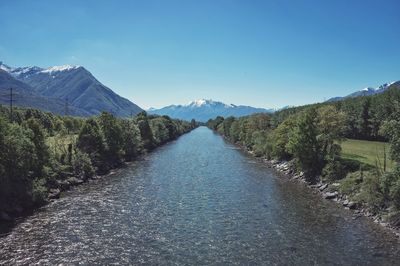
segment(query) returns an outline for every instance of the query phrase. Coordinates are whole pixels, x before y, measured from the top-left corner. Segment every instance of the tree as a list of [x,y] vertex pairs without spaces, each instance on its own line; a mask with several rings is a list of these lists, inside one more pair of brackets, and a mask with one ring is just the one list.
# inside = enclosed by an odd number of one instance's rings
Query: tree
[[224,118],[221,116],[217,116],[214,120],[210,119],[209,121],[208,119],[207,126],[210,128],[214,130],[217,130],[218,126],[224,121]]
[[[333,106],[322,106],[317,111],[317,121],[318,121],[317,125],[319,133],[318,139],[321,144],[321,148],[324,155],[336,154],[336,151],[332,149],[336,141],[341,140],[343,137],[345,129],[345,123],[346,117],[344,113],[338,110]],[[334,148],[337,149],[337,147]]]
[[153,134],[149,124],[149,120],[146,112],[143,111],[137,115],[136,120],[140,133],[144,148],[149,151],[155,148],[155,143]]
[[37,166],[37,158],[34,144],[32,142],[28,136],[33,133],[28,130],[15,123],[7,126],[2,118],[0,121],[1,139],[1,149],[3,154],[0,158],[0,162],[2,174],[0,180],[0,195],[3,199],[12,198],[17,202],[24,202],[28,204],[32,201],[32,194],[31,194],[33,177],[32,172],[33,166]]
[[99,118],[99,124],[103,134],[106,145],[104,163],[110,164],[110,166],[118,165],[121,161],[123,155],[122,152],[123,142],[123,138],[122,129],[118,121],[111,113],[103,112]]
[[271,156],[271,151],[272,149],[271,144],[270,133],[265,130],[257,130],[253,132],[252,137],[252,142],[254,143],[253,148],[253,149],[255,156],[265,156],[268,158],[272,157]]
[[[150,124],[151,132],[152,132],[155,143],[157,146],[166,142],[170,139],[170,132],[166,126],[168,123],[170,127],[171,125],[167,121],[161,117],[158,118],[155,118],[151,120],[150,119]],[[171,135],[172,134],[174,134],[172,129]]]
[[238,141],[239,141],[239,137],[240,131],[239,122],[236,120],[232,122],[229,132],[229,137],[232,142],[235,143]]
[[296,125],[297,121],[297,116],[293,115],[292,115],[287,118],[281,123],[278,126],[273,132],[272,135],[272,155],[277,158],[283,160],[287,160],[291,158],[292,156],[287,146],[289,141],[290,134],[292,130]]
[[193,129],[197,127],[197,123],[195,119],[192,119],[191,122],[191,128],[193,128]]
[[123,145],[124,157],[126,161],[130,161],[132,160],[139,155],[143,148],[141,143],[140,134],[139,128],[135,125],[131,119],[129,120],[122,120],[121,125],[123,133]]
[[43,175],[43,168],[48,164],[49,160],[49,149],[45,141],[45,133],[43,128],[38,122],[36,118],[29,118],[23,125],[32,132],[29,134],[29,138],[30,138],[35,147],[35,151],[37,159],[36,164],[33,166],[34,176],[39,177]]
[[92,118],[90,118],[85,121],[79,133],[77,141],[77,147],[83,152],[88,154],[93,164],[97,167],[101,168],[101,164],[106,147],[104,137],[96,120]]
[[370,114],[369,112],[371,103],[370,98],[366,98],[362,101],[361,106],[361,110],[359,119],[358,123],[359,133],[361,138],[368,139],[370,135],[371,131],[370,118]]
[[382,128],[382,132],[384,132],[388,138],[390,142],[391,146],[390,147],[390,151],[391,157],[395,162],[400,163],[400,120],[396,120],[392,119],[394,120],[386,121],[384,124]]
[[235,120],[235,118],[231,116],[227,118],[223,121],[223,132],[224,136],[228,137],[229,139],[230,135],[230,129],[232,125],[232,124]]
[[307,180],[312,183],[316,181],[316,178],[321,172],[323,164],[322,163],[321,148],[319,143],[317,140],[318,133],[316,125],[316,113],[315,109],[311,108],[303,112],[298,118],[296,125],[291,132],[290,135],[288,146],[289,149],[296,159],[299,167],[304,173]]

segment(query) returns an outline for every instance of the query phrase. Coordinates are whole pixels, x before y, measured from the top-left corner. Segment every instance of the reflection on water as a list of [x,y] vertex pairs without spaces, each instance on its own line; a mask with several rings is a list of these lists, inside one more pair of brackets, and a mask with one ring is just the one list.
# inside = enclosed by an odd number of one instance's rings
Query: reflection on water
[[322,200],[305,187],[277,177],[262,164],[245,155],[206,128],[201,127],[152,153],[130,166],[119,170],[109,177],[86,184],[66,193],[64,197],[42,208],[16,225],[6,237],[0,238],[0,264],[54,264],[58,263],[75,264],[79,263],[90,264],[215,264],[293,264],[301,265],[326,264],[389,265],[398,263],[400,258],[398,241],[391,234],[364,218],[353,220],[351,213],[338,207],[333,203]]

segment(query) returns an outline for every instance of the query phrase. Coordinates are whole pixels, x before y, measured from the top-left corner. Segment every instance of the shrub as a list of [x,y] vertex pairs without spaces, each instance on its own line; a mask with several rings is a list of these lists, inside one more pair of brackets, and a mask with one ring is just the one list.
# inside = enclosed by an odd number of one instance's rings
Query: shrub
[[324,167],[322,171],[322,176],[324,179],[332,181],[339,180],[343,179],[345,177],[346,173],[342,163],[340,159],[335,159],[333,160],[329,160]]
[[72,159],[72,165],[73,173],[76,177],[81,179],[86,180],[94,176],[95,172],[88,154],[80,152],[81,151],[76,151]]
[[45,178],[35,178],[37,179],[33,180],[32,189],[32,201],[36,204],[41,205],[45,203],[47,199],[47,195],[48,191],[46,187],[46,182]]
[[366,172],[366,176],[364,177],[363,182],[361,185],[361,191],[359,195],[359,199],[368,205],[368,206],[372,211],[377,212],[384,206],[384,195],[382,192],[380,184],[380,178],[375,174],[377,173]]
[[339,189],[341,193],[348,195],[353,195],[359,191],[360,189],[360,185],[363,181],[363,177],[361,172],[358,171],[358,172],[349,173],[345,178],[341,180]]

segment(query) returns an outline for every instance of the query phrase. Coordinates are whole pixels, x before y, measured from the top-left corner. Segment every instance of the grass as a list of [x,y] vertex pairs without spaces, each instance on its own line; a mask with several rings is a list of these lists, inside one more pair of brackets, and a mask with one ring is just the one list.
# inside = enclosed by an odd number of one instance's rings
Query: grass
[[375,141],[356,140],[352,139],[347,139],[341,143],[342,151],[342,157],[345,159],[359,162],[366,165],[374,167],[377,165],[383,169],[384,161],[384,153],[386,153],[387,163],[386,161],[387,166],[386,170],[391,170],[394,166],[394,162],[390,160],[390,156],[389,153],[390,147],[388,143]]
[[68,145],[72,143],[73,145],[76,141],[77,137],[77,135],[69,134],[71,135],[58,135],[46,138],[46,144],[50,147],[50,151],[54,153],[55,154],[62,153],[66,153],[67,149],[68,149]]

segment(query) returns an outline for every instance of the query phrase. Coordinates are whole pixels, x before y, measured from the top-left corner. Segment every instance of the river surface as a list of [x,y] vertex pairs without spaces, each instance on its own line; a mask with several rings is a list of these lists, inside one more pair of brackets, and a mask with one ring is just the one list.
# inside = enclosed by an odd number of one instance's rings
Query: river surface
[[324,200],[303,185],[278,176],[263,164],[248,156],[205,127],[201,127],[145,156],[138,161],[110,175],[75,188],[65,193],[63,197],[36,211],[32,215],[22,219],[4,236],[0,238],[0,264],[12,265],[21,264],[90,264],[211,265],[228,265],[237,264],[258,265],[400,265],[400,243],[391,233],[365,218],[354,219],[351,212],[338,207],[335,203]]

